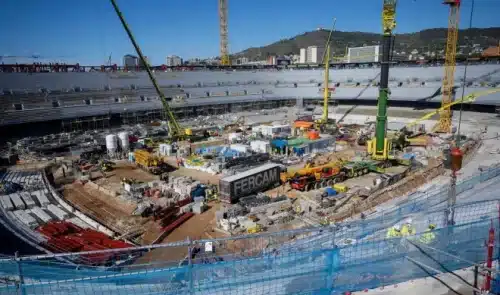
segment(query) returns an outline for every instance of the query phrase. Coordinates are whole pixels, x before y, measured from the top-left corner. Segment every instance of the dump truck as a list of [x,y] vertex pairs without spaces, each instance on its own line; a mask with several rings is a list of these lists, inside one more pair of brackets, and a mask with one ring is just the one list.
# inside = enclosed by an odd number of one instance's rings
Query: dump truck
[[155,175],[159,175],[165,172],[170,170],[170,166],[166,163],[158,156],[151,153],[146,150],[136,150],[134,153],[135,161],[138,166],[146,171]]
[[239,198],[247,196],[251,194],[261,192],[265,190],[279,186],[280,182],[281,165],[272,163],[269,163],[246,171],[242,173],[237,174],[220,179],[219,188],[219,197],[221,201],[228,203],[233,203],[238,202]]

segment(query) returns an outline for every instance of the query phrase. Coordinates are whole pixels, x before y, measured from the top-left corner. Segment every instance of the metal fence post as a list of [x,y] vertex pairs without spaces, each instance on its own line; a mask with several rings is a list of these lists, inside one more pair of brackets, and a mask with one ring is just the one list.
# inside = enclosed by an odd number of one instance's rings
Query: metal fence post
[[18,271],[19,280],[17,286],[17,294],[24,295],[25,295],[25,291],[23,286],[24,284],[24,278],[23,278],[21,262],[19,258],[19,254],[16,250],[15,255],[15,260],[17,265]]
[[189,294],[194,294],[194,292],[193,285],[194,287],[192,268],[193,268],[192,259],[192,243],[193,243],[189,237],[188,238],[188,270],[189,288]]

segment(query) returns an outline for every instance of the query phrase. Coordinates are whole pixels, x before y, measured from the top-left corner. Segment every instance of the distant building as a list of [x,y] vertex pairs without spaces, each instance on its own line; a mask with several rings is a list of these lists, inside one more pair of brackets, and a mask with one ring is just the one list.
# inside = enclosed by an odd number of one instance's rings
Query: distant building
[[347,53],[347,62],[350,63],[377,62],[379,61],[379,57],[381,53],[380,49],[380,45],[377,45],[373,46],[368,46],[360,47],[348,48]]
[[175,55],[171,55],[166,57],[166,65],[169,66],[178,66],[182,65],[182,61],[183,62],[181,57]]
[[[139,65],[141,68],[145,68],[145,66],[143,62],[141,62],[143,61],[139,59]],[[146,56],[144,56],[145,62],[150,66],[149,58]]]
[[304,64],[307,62],[307,52],[306,48],[301,48],[300,51],[299,63]]
[[482,56],[485,57],[499,57],[500,55],[500,43],[499,46],[493,46],[486,49],[482,52]]
[[308,63],[319,64],[323,62],[323,57],[325,53],[325,49],[324,47],[314,46],[309,46],[306,51],[306,62]]
[[276,56],[269,56],[267,60],[267,64],[270,65],[274,65],[278,64],[276,62]]
[[138,66],[138,57],[133,55],[128,54],[123,57],[123,66],[129,68],[134,68]]
[[246,57],[240,57],[236,59],[235,62],[236,65],[244,65],[249,63],[249,59]]
[[300,63],[300,55],[295,54],[291,56],[291,63],[296,64]]

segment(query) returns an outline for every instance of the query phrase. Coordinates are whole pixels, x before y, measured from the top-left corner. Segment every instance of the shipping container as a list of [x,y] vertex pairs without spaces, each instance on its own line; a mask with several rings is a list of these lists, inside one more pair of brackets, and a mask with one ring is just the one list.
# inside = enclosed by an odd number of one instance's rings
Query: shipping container
[[230,203],[236,202],[239,198],[247,196],[253,193],[257,193],[276,186],[280,181],[280,175],[281,165],[270,163],[246,171],[241,173],[223,178],[220,181],[220,199],[225,202]]
[[7,195],[2,195],[0,198],[1,204],[4,209],[8,211],[12,211],[15,208],[9,196]]
[[12,201],[14,205],[17,210],[24,210],[26,208],[24,203],[21,198],[19,194],[15,193],[11,194],[9,196]]
[[57,206],[53,205],[54,204],[49,204],[47,207],[48,211],[52,213],[57,219],[62,220],[66,219],[69,217],[69,213],[68,213]]
[[19,193],[27,208],[29,209],[33,208],[36,205],[31,195],[27,192],[21,192]]
[[35,207],[31,209],[31,212],[37,217],[45,223],[49,222],[50,221],[54,219],[41,208],[39,207]]

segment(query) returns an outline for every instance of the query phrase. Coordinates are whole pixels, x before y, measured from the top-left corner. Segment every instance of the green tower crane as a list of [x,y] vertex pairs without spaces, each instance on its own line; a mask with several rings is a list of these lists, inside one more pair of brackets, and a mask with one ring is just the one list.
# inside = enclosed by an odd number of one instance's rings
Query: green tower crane
[[389,153],[392,149],[392,141],[387,138],[387,105],[390,92],[388,88],[389,72],[391,50],[393,41],[393,31],[396,26],[395,15],[397,0],[384,0],[383,5],[382,21],[383,25],[382,53],[381,62],[381,70],[379,92],[377,111],[375,137],[367,143],[368,152],[374,160],[379,160],[384,161],[389,159]]

